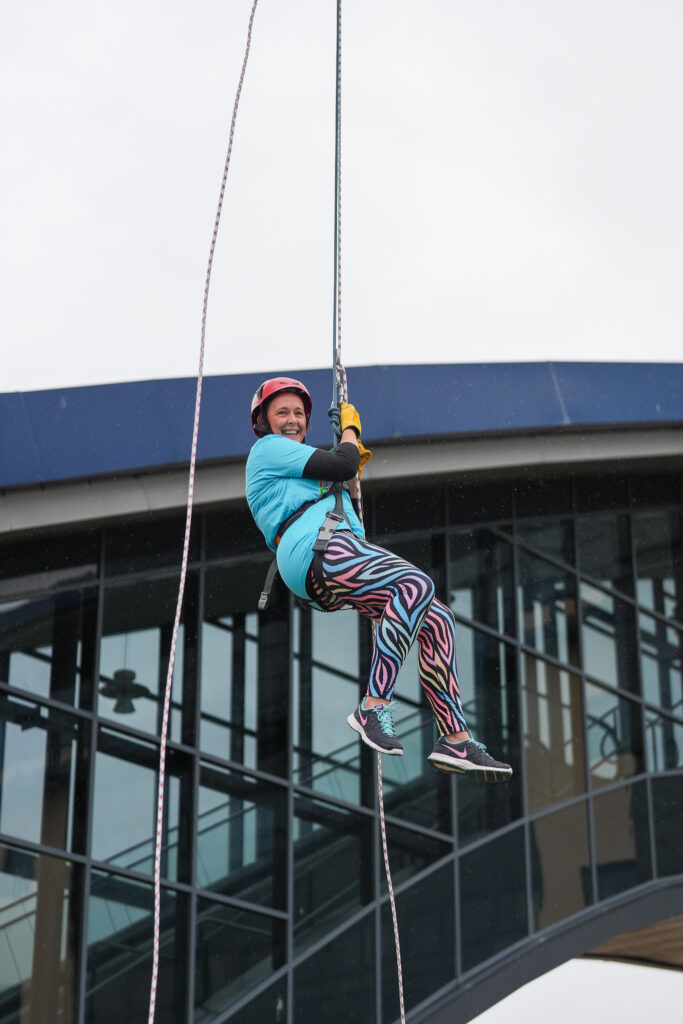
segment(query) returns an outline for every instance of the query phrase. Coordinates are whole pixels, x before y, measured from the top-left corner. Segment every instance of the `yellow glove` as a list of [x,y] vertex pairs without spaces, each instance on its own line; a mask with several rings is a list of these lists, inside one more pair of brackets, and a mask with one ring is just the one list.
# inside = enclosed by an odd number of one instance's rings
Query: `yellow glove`
[[354,406],[348,403],[342,402],[340,408],[340,424],[342,432],[347,428],[353,428],[360,439],[361,433],[361,423],[359,415]]
[[358,475],[359,479],[362,475],[363,469],[366,464],[372,457],[372,452],[363,446],[363,444],[359,441],[360,462],[359,464]]

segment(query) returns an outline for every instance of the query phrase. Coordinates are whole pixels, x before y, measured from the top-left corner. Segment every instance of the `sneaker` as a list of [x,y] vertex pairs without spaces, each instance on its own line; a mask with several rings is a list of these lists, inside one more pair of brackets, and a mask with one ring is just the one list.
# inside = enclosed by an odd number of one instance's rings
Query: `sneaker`
[[512,774],[511,766],[497,761],[488,754],[484,745],[472,739],[453,743],[440,736],[428,759],[434,768],[440,771],[463,774],[478,781],[487,782],[508,781]]
[[347,716],[347,722],[360,736],[364,743],[381,753],[391,755],[403,755],[403,747],[395,733],[391,705],[377,705],[373,707],[365,707],[365,697],[360,704],[353,714]]

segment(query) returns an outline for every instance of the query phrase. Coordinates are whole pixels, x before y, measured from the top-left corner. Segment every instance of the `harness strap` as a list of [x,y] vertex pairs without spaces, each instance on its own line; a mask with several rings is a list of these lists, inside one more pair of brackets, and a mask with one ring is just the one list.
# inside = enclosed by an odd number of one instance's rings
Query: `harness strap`
[[[336,483],[321,496],[305,503],[282,523],[278,530],[276,541],[277,546],[288,528],[295,522],[311,507],[331,494],[335,494],[335,503],[334,508],[328,511],[311,550],[314,552],[311,567],[314,577],[321,580],[323,559],[328,545],[340,523],[345,521],[351,526],[345,511],[343,501],[344,484]],[[263,610],[267,607],[275,580],[278,574],[277,558],[274,558],[269,567],[258,604],[258,609]]]

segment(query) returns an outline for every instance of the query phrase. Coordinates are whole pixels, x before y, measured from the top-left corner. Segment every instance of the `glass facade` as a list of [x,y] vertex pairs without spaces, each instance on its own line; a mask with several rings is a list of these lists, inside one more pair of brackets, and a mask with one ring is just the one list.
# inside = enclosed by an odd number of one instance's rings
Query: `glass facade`
[[[510,784],[487,786],[433,772],[426,761],[435,733],[412,651],[399,677],[397,727],[406,753],[383,764],[388,843],[398,907],[408,1012],[456,979],[469,978],[538,933],[647,882],[683,873],[683,548],[681,479],[670,474],[549,479],[367,491],[368,534],[428,571],[455,615],[462,696],[472,732],[515,769]],[[392,1024],[398,1016],[393,937],[379,838],[375,758],[344,722],[363,690],[372,643],[368,625],[354,613],[316,614],[281,592],[266,613],[255,609],[270,557],[243,507],[196,512],[173,682],[162,859],[161,964],[157,1020],[171,1024],[336,1021],[349,1018]],[[177,591],[183,522],[179,516],[152,515],[95,529],[42,533],[3,544],[0,562],[0,1024],[146,1022],[149,995],[159,729]]]

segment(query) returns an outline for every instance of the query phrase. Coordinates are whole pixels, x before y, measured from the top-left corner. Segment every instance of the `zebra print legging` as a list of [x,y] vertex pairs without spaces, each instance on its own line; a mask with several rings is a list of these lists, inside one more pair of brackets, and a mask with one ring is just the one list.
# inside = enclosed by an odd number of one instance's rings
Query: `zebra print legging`
[[337,531],[324,554],[322,581],[310,576],[310,588],[320,605],[331,610],[342,601],[376,622],[368,695],[391,700],[398,673],[413,642],[417,639],[419,647],[419,677],[441,734],[466,731],[467,727],[460,698],[455,651],[454,619],[450,609],[434,597],[434,583],[425,573],[393,553],[359,538],[349,531]]

